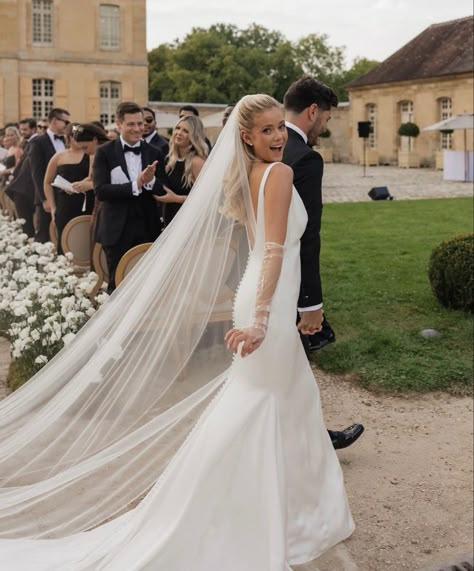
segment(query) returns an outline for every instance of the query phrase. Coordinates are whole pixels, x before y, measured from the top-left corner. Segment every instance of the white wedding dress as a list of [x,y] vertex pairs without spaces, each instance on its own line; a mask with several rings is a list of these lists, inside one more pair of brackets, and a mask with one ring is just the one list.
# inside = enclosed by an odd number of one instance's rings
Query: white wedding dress
[[[307,222],[307,214],[298,193],[293,188],[282,269],[271,307],[267,334],[260,348],[244,359],[237,355],[225,375],[225,382],[163,474],[138,506],[121,516],[92,530],[58,539],[21,540],[0,540],[0,569],[11,571],[134,571],[290,571],[290,565],[303,563],[314,559],[352,533],[353,524],[344,489],[342,472],[323,421],[318,389],[295,326],[295,315],[300,283],[300,239]],[[245,327],[251,322],[264,249],[264,208],[263,191],[271,164],[260,184],[255,243],[235,301],[234,314],[236,327]]]

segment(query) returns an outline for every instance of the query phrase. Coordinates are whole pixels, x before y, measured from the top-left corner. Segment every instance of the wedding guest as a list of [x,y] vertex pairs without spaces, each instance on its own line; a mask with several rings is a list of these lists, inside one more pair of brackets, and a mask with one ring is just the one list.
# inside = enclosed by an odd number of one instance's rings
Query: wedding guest
[[[83,214],[92,214],[94,205],[94,197],[90,158],[94,153],[98,144],[107,141],[105,131],[93,124],[70,124],[65,132],[67,149],[55,154],[49,162],[44,179],[44,194],[53,219],[55,223],[58,236],[58,253],[62,253],[61,240],[62,233],[67,223],[74,218]],[[58,174],[72,185],[69,189],[57,187],[53,190],[54,180]]]
[[24,149],[27,143],[33,135],[37,135],[37,124],[36,119],[32,118],[25,118],[19,121],[19,129],[22,139],[22,148]]
[[120,259],[127,250],[138,244],[154,241],[160,233],[160,223],[157,209],[151,195],[164,191],[160,179],[164,177],[163,166],[163,158],[159,150],[142,140],[144,130],[143,109],[134,102],[121,102],[117,108],[115,117],[120,134],[119,138],[99,147],[95,155],[93,166],[93,178],[96,197],[101,203],[98,213],[95,236],[96,241],[102,244],[107,260],[109,275],[108,293],[115,291],[115,272]]
[[44,194],[44,178],[49,161],[55,153],[65,150],[64,134],[67,127],[70,123],[70,116],[67,110],[60,108],[52,108],[48,115],[48,127],[45,133],[35,138],[34,143],[31,149],[30,158],[32,177],[35,190],[35,211],[36,219],[35,240],[43,243],[49,241],[49,227],[51,220],[50,207]]
[[[179,110],[179,117],[181,118],[189,116],[193,116],[198,117],[200,116],[199,111],[195,106],[187,104],[187,105],[182,106]],[[205,135],[204,137],[209,153],[212,149],[212,146],[209,140]]]
[[13,126],[10,126],[5,129],[5,134],[3,140],[3,144],[7,152],[7,153],[2,162],[5,168],[0,173],[4,182],[8,179],[9,175],[13,173],[15,167],[18,163],[23,153],[21,146],[21,135],[19,129]]
[[180,119],[175,126],[170,143],[170,148],[165,167],[165,171],[167,175],[167,185],[163,187],[167,194],[160,196],[155,196],[155,199],[164,205],[163,219],[165,227],[169,224],[177,213],[189,194],[196,179],[201,170],[208,155],[208,149],[205,141],[203,124],[199,118],[193,115],[187,115]]
[[223,113],[222,122],[222,126],[225,126],[235,106],[235,104],[228,104],[225,108]]
[[157,127],[156,120],[156,114],[151,108],[147,107],[143,107],[144,123],[144,132],[143,139],[149,144],[156,146],[160,151],[165,158],[169,151],[169,142],[166,138],[162,136],[156,131]]
[[[37,128],[32,127],[33,123],[36,127],[36,120],[28,118],[20,121],[20,131],[23,126],[24,135],[28,137],[24,147],[24,151],[22,156],[15,168],[8,185],[6,192],[10,199],[13,200],[18,218],[24,220],[22,227],[24,232],[30,237],[34,237],[35,233],[33,219],[35,207],[34,204],[34,186],[31,171],[30,154],[34,141],[38,137]],[[31,134],[28,136],[28,129],[31,129]]]

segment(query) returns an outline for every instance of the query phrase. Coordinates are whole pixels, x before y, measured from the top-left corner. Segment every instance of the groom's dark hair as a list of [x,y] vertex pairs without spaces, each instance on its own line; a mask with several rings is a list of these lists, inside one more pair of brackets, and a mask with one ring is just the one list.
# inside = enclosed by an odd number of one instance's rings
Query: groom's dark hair
[[289,87],[284,97],[284,105],[287,110],[300,113],[311,105],[316,103],[321,110],[328,110],[332,107],[337,107],[338,103],[338,98],[332,89],[323,83],[308,75],[304,75]]

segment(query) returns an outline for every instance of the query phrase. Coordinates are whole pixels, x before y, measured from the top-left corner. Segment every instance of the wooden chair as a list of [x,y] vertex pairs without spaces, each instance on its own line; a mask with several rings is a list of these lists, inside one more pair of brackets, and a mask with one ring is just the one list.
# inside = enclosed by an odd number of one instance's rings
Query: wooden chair
[[72,262],[76,267],[78,271],[85,271],[89,270],[91,265],[90,254],[90,233],[91,215],[81,215],[69,221],[64,228],[61,238],[61,245],[62,249],[65,254],[69,252],[73,253],[73,258]]
[[121,258],[116,270],[115,277],[115,282],[117,287],[130,272],[135,266],[147,251],[154,243],[144,243],[136,246],[127,251]]
[[105,281],[107,284],[109,280],[107,260],[106,256],[101,244],[95,242],[92,259],[94,270],[98,274],[98,279],[93,289],[88,296],[92,299],[95,297]]

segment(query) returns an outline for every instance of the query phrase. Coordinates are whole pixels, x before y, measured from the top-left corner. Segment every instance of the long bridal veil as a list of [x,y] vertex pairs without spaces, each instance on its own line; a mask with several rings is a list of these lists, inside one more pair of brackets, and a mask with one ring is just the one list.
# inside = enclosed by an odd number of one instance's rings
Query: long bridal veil
[[[249,200],[246,166],[234,111],[180,212],[132,273],[69,345],[25,385],[0,403],[0,538],[45,538],[60,537],[92,528],[134,507],[161,476],[178,447],[183,443],[197,419],[224,382],[232,358],[223,341],[224,332],[231,326],[233,298],[245,268],[254,222]],[[230,182],[237,191],[234,196],[241,209],[240,223],[227,215],[228,205],[227,189]]]

